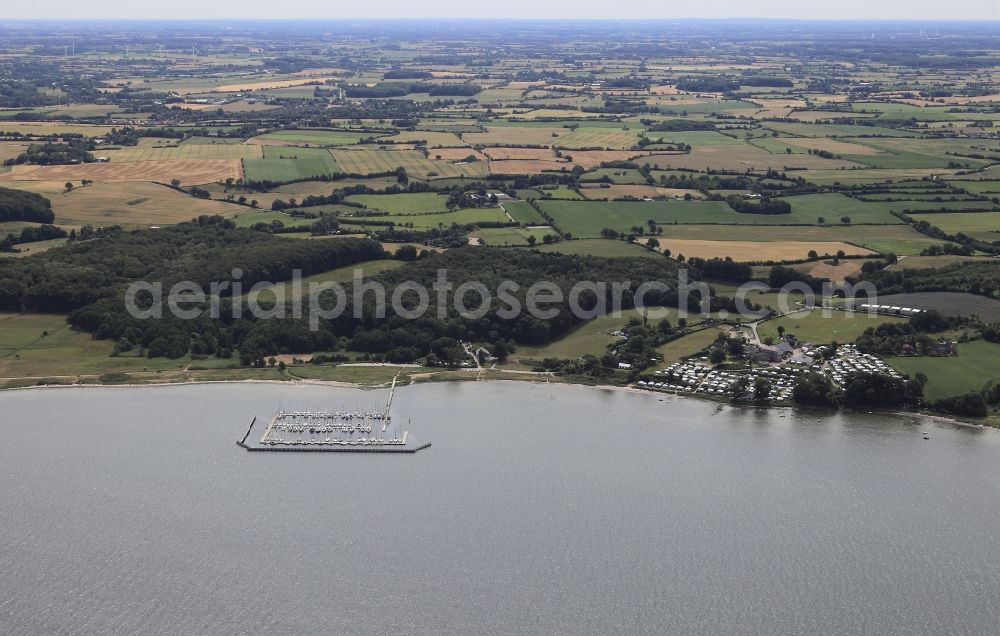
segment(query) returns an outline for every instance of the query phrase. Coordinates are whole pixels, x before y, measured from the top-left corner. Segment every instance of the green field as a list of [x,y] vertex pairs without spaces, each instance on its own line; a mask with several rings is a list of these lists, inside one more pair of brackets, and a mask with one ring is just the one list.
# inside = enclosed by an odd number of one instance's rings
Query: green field
[[297,218],[281,212],[275,212],[268,210],[258,210],[242,212],[231,219],[235,223],[237,227],[251,227],[261,222],[269,224],[274,221],[279,221],[286,226],[309,225],[315,221],[311,219]]
[[1000,212],[982,212],[960,213],[949,213],[916,214],[912,216],[917,220],[926,221],[950,234],[963,233],[973,237],[992,242],[1000,239]]
[[[647,181],[644,175],[636,169],[612,168],[599,168],[586,173],[580,177],[582,182],[598,181],[606,177],[616,184],[646,184]],[[660,172],[654,172],[654,177],[658,179]]]
[[522,201],[505,201],[502,205],[514,220],[525,225],[545,225],[546,221],[533,206],[526,202]]
[[[404,265],[404,261],[392,259],[385,259],[358,263],[302,278],[300,288],[296,291],[289,282],[284,288],[285,300],[300,297],[308,297],[310,289],[310,284],[327,282],[346,283],[353,280],[355,271],[360,271],[362,277],[369,277],[381,272],[393,270]],[[258,295],[258,302],[265,303],[271,303],[274,299],[274,293],[270,290],[262,290]]]
[[380,150],[376,147],[365,146],[354,149],[335,149],[331,151],[342,171],[351,174],[370,174],[391,172],[402,167],[411,178],[429,179],[434,178],[485,177],[490,169],[487,161],[479,161],[471,163],[453,163],[449,161],[428,159],[423,153],[417,150]]
[[414,193],[375,195],[354,195],[347,197],[346,201],[361,204],[370,209],[380,210],[397,214],[414,214],[432,212],[447,212],[447,196],[431,192],[426,193]]
[[[378,216],[372,219],[380,223],[391,222],[399,226],[419,229],[442,228],[448,228],[455,224],[462,226],[479,223],[504,223],[508,222],[506,215],[498,208],[481,208],[477,209],[462,209],[443,213]],[[379,226],[365,226],[363,218],[357,217],[358,223],[345,224],[345,229],[366,227],[377,230]]]
[[323,130],[283,130],[265,134],[254,139],[265,141],[279,142],[291,145],[336,146],[340,146],[357,144],[363,138],[370,137],[371,133],[364,133]]
[[971,257],[952,255],[942,255],[938,256],[909,256],[905,258],[901,258],[898,262],[886,268],[891,271],[911,269],[926,269],[939,268],[958,263],[973,262],[990,262],[992,257]]
[[[664,232],[663,236],[668,238],[698,240],[722,240],[767,242],[774,241],[802,241],[833,242],[842,241],[866,246],[872,242],[887,242],[905,245],[912,241],[917,253],[931,244],[939,244],[943,242],[920,234],[907,225],[883,225],[875,226],[855,225],[813,226],[801,225],[775,226],[729,226],[691,224],[687,225],[663,225]],[[901,254],[910,252],[895,252]]]
[[867,136],[890,137],[916,137],[920,135],[909,131],[877,126],[871,126],[848,124],[814,124],[806,123],[766,122],[765,128],[789,135],[804,137],[860,137]]
[[981,195],[996,195],[1000,194],[1000,181],[992,180],[985,180],[981,181],[948,181],[949,185],[964,189],[972,194]]
[[[73,377],[79,374],[89,375],[116,372],[178,370],[192,363],[188,356],[178,360],[139,357],[136,351],[117,357],[112,357],[113,342],[96,340],[89,334],[71,330],[64,315],[0,313],[0,378],[49,377],[56,376]],[[233,364],[232,360],[208,359],[197,364],[211,366],[227,366]]]
[[857,313],[832,310],[829,316],[824,316],[822,309],[813,311],[796,313],[763,322],[758,329],[759,336],[763,340],[769,337],[778,340],[778,326],[783,326],[788,334],[794,334],[799,340],[813,344],[828,344],[834,341],[841,343],[849,343],[861,336],[868,327],[891,322],[902,323],[907,321],[901,318],[881,316],[871,316],[866,313]]
[[685,144],[693,146],[716,145],[743,145],[743,141],[722,133],[711,131],[688,131],[686,132],[651,132],[647,133],[648,138],[655,141],[662,138],[664,143],[673,144]]
[[483,241],[488,246],[529,246],[528,237],[533,236],[537,244],[541,245],[546,234],[555,235],[555,231],[550,228],[543,228],[530,229],[510,227],[504,228],[484,228],[476,231],[473,236]]
[[959,356],[949,357],[898,357],[887,360],[894,368],[913,377],[918,373],[924,373],[928,378],[928,382],[924,389],[925,399],[932,400],[960,395],[981,389],[988,380],[993,379],[1000,382],[1000,344],[983,341],[977,341],[958,345]]
[[289,182],[305,180],[310,178],[330,176],[338,171],[338,165],[327,150],[312,148],[295,148],[275,146],[266,146],[264,150],[264,159],[244,159],[243,163],[246,180],[250,182],[270,181],[275,182]]
[[[879,203],[865,203],[837,193],[798,196],[785,198],[792,204],[792,213],[780,215],[741,214],[722,201],[682,201],[678,200],[642,202],[615,201],[609,202],[588,202],[540,200],[536,203],[555,219],[555,223],[562,229],[579,238],[599,236],[603,227],[625,232],[635,226],[645,227],[649,219],[660,225],[698,224],[759,225],[763,226],[816,225],[822,216],[828,224],[838,224],[841,216],[849,216],[852,223],[903,224]],[[669,226],[665,233],[670,235]]]
[[884,203],[865,202],[835,193],[825,193],[788,197],[782,198],[792,205],[792,214],[777,217],[784,223],[795,223],[816,224],[819,217],[823,217],[827,224],[839,224],[842,216],[850,217],[852,224],[901,224],[903,222],[889,213],[890,206]]
[[[621,339],[609,333],[625,326],[631,317],[642,317],[637,310],[622,311],[620,317],[606,316],[593,319],[576,328],[559,340],[543,346],[520,346],[513,357],[523,360],[541,360],[547,358],[569,359],[574,360],[584,355],[602,356],[607,350],[607,346]],[[668,310],[671,322],[676,324],[677,311]]]
[[719,336],[719,329],[709,328],[697,331],[670,342],[658,348],[658,352],[663,358],[663,367],[676,362],[686,357],[694,355],[704,350],[714,342]]
[[581,200],[585,198],[577,191],[567,186],[554,186],[556,187],[548,186],[539,188],[544,196],[547,196],[553,199],[572,200]]
[[603,227],[627,233],[634,226],[645,227],[650,219],[659,224],[680,223],[737,223],[749,216],[736,213],[726,203],[705,201],[596,202],[551,200],[538,200],[539,207],[554,218],[556,224],[564,231],[577,238],[598,238]]

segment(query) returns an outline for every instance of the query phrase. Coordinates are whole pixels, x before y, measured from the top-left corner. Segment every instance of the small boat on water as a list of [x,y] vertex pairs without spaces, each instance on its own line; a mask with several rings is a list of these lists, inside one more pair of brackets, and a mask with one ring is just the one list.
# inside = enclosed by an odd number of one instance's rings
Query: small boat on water
[[924,440],[928,440],[930,439],[929,432],[924,431],[926,432],[923,433],[923,438]]

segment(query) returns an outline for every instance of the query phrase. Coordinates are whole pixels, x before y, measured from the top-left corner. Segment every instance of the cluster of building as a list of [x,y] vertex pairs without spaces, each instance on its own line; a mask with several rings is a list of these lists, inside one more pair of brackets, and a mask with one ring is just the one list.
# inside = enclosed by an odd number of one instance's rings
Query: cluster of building
[[837,348],[837,357],[830,361],[830,375],[837,384],[843,384],[848,375],[855,373],[875,373],[889,376],[898,379],[904,377],[880,358],[870,354],[860,353],[854,345],[843,345]]
[[924,310],[915,308],[875,304],[861,304],[855,307],[857,311],[872,313],[887,314],[902,316],[913,316],[924,312]]
[[787,367],[760,369],[755,369],[745,373],[717,370],[713,370],[706,366],[690,362],[671,364],[667,369],[654,372],[654,379],[638,381],[638,386],[648,389],[684,392],[720,397],[730,395],[732,391],[731,387],[741,376],[749,379],[751,391],[755,381],[759,378],[769,381],[773,387],[769,400],[775,403],[790,402],[796,377],[804,373],[802,369]]
[[664,370],[654,372],[655,381],[639,381],[638,385],[644,388],[649,388],[679,391],[694,391],[709,373],[710,369],[704,366],[690,363],[674,363]]

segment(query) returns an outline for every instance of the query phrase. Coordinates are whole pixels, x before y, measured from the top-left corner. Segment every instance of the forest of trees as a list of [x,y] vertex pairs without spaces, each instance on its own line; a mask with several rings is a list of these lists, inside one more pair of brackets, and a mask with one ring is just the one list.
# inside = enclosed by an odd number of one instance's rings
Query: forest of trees
[[790,214],[792,210],[791,205],[786,201],[778,199],[763,198],[755,201],[745,199],[739,196],[731,196],[726,198],[728,205],[737,212],[747,214],[776,215]]
[[[477,341],[540,344],[561,336],[578,323],[565,296],[575,283],[582,280],[617,281],[676,280],[676,263],[666,259],[607,259],[488,248],[458,249],[417,259],[409,253],[407,266],[377,276],[390,293],[403,282],[414,281],[431,290],[439,269],[447,269],[451,281],[478,281],[494,292],[503,280],[512,280],[521,288],[512,294],[524,306],[526,290],[539,279],[554,282],[564,294],[563,301],[554,305],[558,315],[549,320],[540,320],[523,311],[508,320],[497,315],[501,300],[496,297],[487,315],[478,319],[462,318],[451,305],[447,319],[439,320],[434,311],[415,321],[392,315],[379,320],[373,298],[366,297],[357,319],[349,296],[348,309],[338,319],[320,321],[320,330],[309,329],[309,317],[257,320],[246,310],[237,318],[230,302],[221,303],[222,315],[218,321],[206,314],[196,320],[180,320],[171,316],[140,321],[127,313],[123,292],[132,281],[161,281],[166,290],[176,282],[190,280],[208,290],[212,282],[231,280],[234,268],[241,270],[244,290],[259,281],[289,281],[293,269],[301,269],[304,276],[388,256],[377,242],[365,239],[290,242],[267,234],[239,228],[218,217],[205,217],[170,228],[129,232],[98,241],[72,243],[29,259],[0,261],[0,309],[68,313],[72,326],[116,342],[118,352],[138,349],[148,356],[180,357],[186,354],[236,356],[245,364],[256,364],[273,353],[303,353],[347,348],[394,361],[411,361],[428,354],[431,342],[443,337]],[[676,304],[676,292],[653,292],[645,298],[648,305]],[[580,304],[593,308],[598,298],[585,292]],[[625,308],[631,305],[631,294],[625,294]],[[474,292],[466,304],[477,306]]]
[[964,292],[993,297],[1000,291],[1000,267],[996,262],[976,261],[978,262],[958,263],[934,269],[910,270],[892,270],[882,269],[867,274],[864,278],[876,285],[880,292],[885,295],[899,293],[941,291]]
[[0,187],[0,222],[15,221],[24,221],[42,223],[52,223],[55,217],[49,200],[41,195],[20,190],[16,190]]
[[70,139],[65,143],[54,143],[32,144],[23,153],[16,157],[5,161],[5,165],[31,164],[36,165],[61,165],[77,163],[91,163],[97,161],[91,153],[95,147],[93,140]]

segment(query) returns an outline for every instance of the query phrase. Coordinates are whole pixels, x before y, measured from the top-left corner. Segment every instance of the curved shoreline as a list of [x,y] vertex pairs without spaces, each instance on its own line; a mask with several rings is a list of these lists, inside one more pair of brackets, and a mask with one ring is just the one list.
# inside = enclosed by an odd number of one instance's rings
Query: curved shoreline
[[[242,379],[238,380],[194,380],[174,382],[127,383],[117,384],[82,383],[64,384],[39,384],[23,387],[1,388],[0,393],[46,389],[92,389],[96,388],[113,389],[157,388],[208,385],[270,384],[277,385],[298,385],[373,391],[386,389],[389,384],[370,385],[330,380],[303,379],[277,380]],[[411,386],[429,382],[525,382],[535,384],[554,384],[651,396],[668,396],[678,399],[717,404],[732,407],[760,409],[765,411],[796,410],[796,406],[785,406],[742,404],[737,405],[703,398],[695,395],[685,395],[655,391],[631,386],[588,384],[569,382],[543,382],[535,378],[491,378],[487,379],[453,378],[455,379],[410,381],[401,386]],[[896,417],[911,417],[930,422],[980,430],[998,427],[968,422],[930,413],[899,411],[861,411],[841,410],[842,414],[885,415]],[[813,411],[821,415],[837,412],[804,408],[799,410]]]

